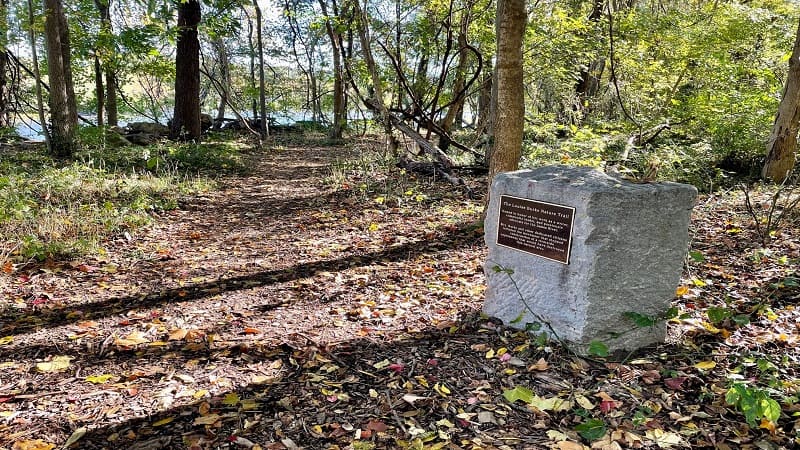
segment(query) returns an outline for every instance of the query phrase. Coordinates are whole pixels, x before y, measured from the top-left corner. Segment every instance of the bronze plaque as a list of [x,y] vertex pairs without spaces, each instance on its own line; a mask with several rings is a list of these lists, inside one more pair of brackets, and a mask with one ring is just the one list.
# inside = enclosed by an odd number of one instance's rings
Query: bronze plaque
[[571,240],[575,208],[556,204],[502,195],[500,201],[500,209],[498,221],[497,244],[566,264],[569,263]]

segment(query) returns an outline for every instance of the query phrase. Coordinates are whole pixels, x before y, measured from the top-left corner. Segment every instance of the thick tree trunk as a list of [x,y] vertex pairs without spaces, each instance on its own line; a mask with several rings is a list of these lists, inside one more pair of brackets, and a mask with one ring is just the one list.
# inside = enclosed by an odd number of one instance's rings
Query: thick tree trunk
[[524,99],[521,94],[524,90],[522,63],[522,42],[526,21],[525,0],[499,0],[496,23],[497,43],[496,83],[495,96],[492,103],[493,110],[492,139],[492,154],[490,160],[489,180],[497,173],[517,169],[521,154],[524,119]]
[[201,8],[198,0],[189,0],[178,5],[178,35],[176,55],[176,72],[174,113],[170,133],[170,139],[191,140],[198,140],[201,135],[200,106],[200,77],[199,54],[200,48],[197,27],[201,18]]
[[762,177],[780,184],[790,175],[795,164],[797,145],[797,136],[800,129],[800,26],[799,24],[796,38],[791,56],[789,60],[789,70],[784,92],[767,145],[767,154],[765,164],[762,170]]
[[[527,16],[525,4],[525,0],[499,0],[496,21],[497,50],[495,75],[496,79],[495,95],[492,101],[492,138],[489,162],[489,191],[490,193],[492,179],[498,173],[517,169],[521,155],[524,123],[524,83],[522,61],[522,45]],[[488,205],[489,196],[487,192],[485,205]]]
[[256,0],[253,1],[256,13],[257,47],[258,51],[259,83],[259,90],[260,128],[259,128],[262,139],[267,137],[269,134],[269,125],[266,114],[266,103],[265,80],[264,65],[265,65],[263,48],[262,25],[262,12]]
[[45,41],[47,52],[49,83],[49,96],[51,135],[51,152],[55,157],[68,158],[72,156],[76,148],[77,110],[70,66],[70,59],[69,36],[66,19],[60,0],[44,0],[45,14]]
[[117,90],[116,77],[114,71],[108,68],[105,70],[106,82],[105,86],[106,90],[105,104],[106,110],[106,122],[108,126],[118,126],[118,113]]

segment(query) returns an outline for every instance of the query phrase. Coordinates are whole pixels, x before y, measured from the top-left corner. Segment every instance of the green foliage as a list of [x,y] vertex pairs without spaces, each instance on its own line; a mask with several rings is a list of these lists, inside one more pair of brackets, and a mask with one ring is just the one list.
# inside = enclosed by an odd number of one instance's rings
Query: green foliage
[[634,312],[625,312],[623,315],[626,319],[631,320],[639,328],[650,327],[655,325],[659,320],[659,318]]
[[603,420],[592,418],[594,419],[589,419],[575,427],[575,429],[582,437],[588,441],[594,441],[600,439],[606,434],[607,426]]
[[521,401],[524,403],[531,403],[534,398],[534,393],[530,389],[523,386],[517,386],[514,388],[503,391],[503,396],[509,403],[513,403],[517,401]]
[[725,396],[726,403],[735,407],[744,414],[747,422],[751,427],[755,427],[761,419],[766,419],[772,422],[776,422],[780,416],[781,410],[780,404],[769,396],[765,390],[752,386],[748,386],[742,383],[734,383],[729,389]]
[[600,341],[592,341],[589,345],[587,352],[590,355],[598,357],[607,357],[609,354],[609,350],[608,346],[604,343]]

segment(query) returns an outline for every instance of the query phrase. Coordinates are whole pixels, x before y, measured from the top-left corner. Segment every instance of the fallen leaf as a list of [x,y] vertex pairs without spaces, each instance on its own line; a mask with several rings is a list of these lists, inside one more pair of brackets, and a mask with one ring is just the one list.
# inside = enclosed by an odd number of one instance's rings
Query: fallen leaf
[[102,384],[107,382],[111,379],[115,377],[115,375],[109,374],[103,374],[101,375],[94,375],[85,377],[85,381],[96,384]]
[[665,431],[661,429],[646,430],[645,436],[653,441],[661,448],[670,448],[674,446],[679,445],[683,442],[680,436],[674,433]]
[[537,371],[544,371],[548,370],[549,366],[547,362],[544,358],[540,358],[537,362],[527,367],[528,372]]
[[188,334],[188,330],[184,329],[176,329],[169,332],[168,340],[172,341],[173,340],[183,340],[186,336]]
[[230,406],[236,405],[238,404],[240,400],[239,396],[235,393],[228,393],[225,397],[222,402],[223,405]]
[[138,331],[134,331],[124,338],[117,338],[115,341],[115,345],[122,346],[136,346],[134,345],[145,343],[149,341],[142,332]]
[[377,420],[372,420],[368,421],[364,428],[370,430],[377,432],[385,432],[388,428],[388,427],[384,422]]
[[69,448],[73,444],[82,438],[87,432],[87,428],[81,427],[74,431],[64,444],[63,443],[63,448]]
[[687,377],[675,377],[673,378],[669,378],[664,380],[664,384],[670,388],[674,390],[681,390],[682,388],[682,384],[689,378]]
[[39,439],[35,440],[16,441],[13,445],[11,450],[51,450],[55,448],[55,444],[48,443]]
[[406,401],[408,403],[413,406],[416,401],[428,399],[431,397],[416,396],[418,395],[410,394],[406,394],[402,396],[402,400]]
[[220,420],[221,417],[217,414],[210,414],[203,416],[199,417],[194,420],[194,425],[212,425]]
[[570,441],[561,441],[556,444],[556,447],[560,450],[582,450],[586,447],[579,443],[574,442]]
[[153,427],[157,427],[165,425],[170,423],[174,421],[175,417],[171,416],[160,420],[153,423],[152,425]]
[[5,345],[9,344],[13,342],[14,338],[13,336],[7,336],[0,338],[0,345]]
[[700,370],[708,370],[712,369],[716,366],[716,362],[712,361],[702,361],[695,364],[694,367]]
[[68,356],[54,356],[50,361],[37,363],[36,366],[37,371],[45,373],[52,372],[60,372],[66,370],[70,366],[70,362],[72,358]]

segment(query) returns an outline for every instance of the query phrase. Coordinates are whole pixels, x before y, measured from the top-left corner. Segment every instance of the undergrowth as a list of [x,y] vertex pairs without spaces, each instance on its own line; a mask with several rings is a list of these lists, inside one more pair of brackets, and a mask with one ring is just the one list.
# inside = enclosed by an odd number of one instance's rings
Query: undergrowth
[[66,258],[103,251],[99,243],[112,235],[129,233],[152,222],[154,212],[175,209],[181,197],[214,188],[213,176],[222,173],[243,171],[242,152],[245,147],[235,142],[212,142],[201,144],[163,145],[144,147],[106,148],[87,146],[70,163],[51,159],[41,147],[6,148],[0,150],[0,266],[50,258]]

